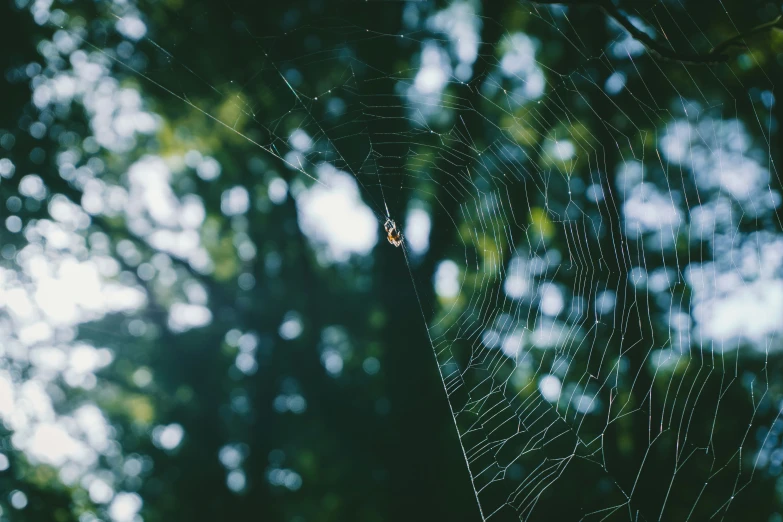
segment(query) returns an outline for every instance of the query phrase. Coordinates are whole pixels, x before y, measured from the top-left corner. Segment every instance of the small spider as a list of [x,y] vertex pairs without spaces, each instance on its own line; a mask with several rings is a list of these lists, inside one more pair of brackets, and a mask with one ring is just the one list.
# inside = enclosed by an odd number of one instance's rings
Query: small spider
[[384,228],[387,234],[387,239],[390,243],[396,247],[402,246],[403,238],[402,233],[398,230],[395,221],[388,217],[384,225]]

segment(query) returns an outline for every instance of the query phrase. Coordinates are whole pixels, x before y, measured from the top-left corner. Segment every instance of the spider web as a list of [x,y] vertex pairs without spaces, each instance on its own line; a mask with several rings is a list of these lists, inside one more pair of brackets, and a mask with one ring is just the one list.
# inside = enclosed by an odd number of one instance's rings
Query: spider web
[[[752,108],[756,122],[741,122],[739,105],[754,101],[735,95],[748,89],[730,70],[712,70],[716,93],[688,73],[689,66],[651,64],[648,57],[634,56],[620,36],[609,49],[627,53],[631,68],[623,68],[621,93],[611,93],[618,66],[587,50],[588,65],[556,77],[540,100],[524,94],[535,73],[528,68],[519,88],[512,91],[492,74],[443,98],[450,110],[469,114],[477,109],[465,102],[471,88],[499,95],[480,116],[490,122],[514,120],[497,126],[492,139],[477,144],[467,127],[456,124],[421,160],[418,153],[408,162],[414,177],[428,176],[449,195],[432,206],[453,216],[459,242],[450,261],[439,269],[442,291],[429,332],[483,518],[658,520],[724,518],[737,495],[749,485],[760,459],[743,453],[769,388],[766,357],[779,346],[778,327],[769,330],[742,314],[739,294],[761,298],[760,273],[739,268],[747,262],[760,269],[764,250],[780,241],[759,230],[739,232],[741,221],[772,218],[779,196],[770,185],[777,177],[769,155],[769,120]],[[520,120],[545,140],[537,148],[520,146],[513,124]],[[568,27],[568,16],[534,8],[530,16],[554,27]],[[732,444],[716,443],[715,431],[735,428]],[[650,91],[656,75],[662,75],[670,92]],[[450,157],[448,168],[434,168],[432,156]],[[699,502],[705,493],[725,500],[716,506]],[[741,410],[724,404],[749,397]],[[752,313],[764,317],[770,310],[763,304]],[[577,493],[567,486],[577,481],[585,487]],[[660,99],[676,99],[674,106],[662,107]],[[505,56],[488,67],[502,69]],[[580,48],[578,32],[568,42]],[[577,125],[587,117],[590,128]]]
[[[355,77],[356,119],[368,141],[368,156],[357,171],[337,161],[369,188],[377,174],[384,203],[413,194],[431,212],[435,234],[449,244],[433,281],[413,279],[483,519],[722,519],[753,477],[761,454],[743,454],[769,389],[767,355],[779,348],[779,327],[750,319],[771,316],[762,291],[765,254],[779,259],[780,239],[764,225],[740,232],[742,222],[766,223],[779,230],[777,180],[770,152],[771,94],[752,93],[728,66],[693,75],[691,65],[656,63],[620,30],[605,50],[590,49],[570,22],[566,10],[530,7],[531,22],[571,36],[563,38],[587,63],[563,72],[528,58],[538,45],[529,36],[505,32],[498,56],[478,55],[483,74],[460,79],[459,62],[439,92],[436,68],[461,60],[459,23],[481,25],[465,4],[456,4],[428,18],[430,31],[452,33],[452,40],[429,40],[418,32],[391,36],[416,39],[422,48],[418,71],[401,71],[368,79],[393,84],[398,96],[364,94],[361,80]],[[410,129],[389,132],[390,121],[401,102]],[[640,14],[641,26],[655,28],[666,7]],[[336,138],[318,126],[312,132],[331,147]],[[408,243],[405,261],[414,267],[418,257]],[[620,69],[607,55],[625,56]],[[741,121],[739,114],[754,114],[755,121]],[[720,504],[703,504],[704,494]],[[537,85],[547,71],[546,87]],[[780,261],[771,270],[780,275]]]
[[[513,9],[523,22],[481,12],[475,3],[455,2],[441,9],[413,3],[403,8],[403,33],[391,34],[338,19],[324,19],[306,29],[319,40],[301,52],[301,29],[270,37],[257,34],[238,11],[236,33],[267,59],[257,71],[244,71],[242,81],[217,82],[179,61],[175,48],[136,34],[157,60],[147,68],[106,52],[74,33],[68,33],[103,63],[145,81],[279,160],[298,178],[289,187],[300,199],[341,186],[359,190],[380,228],[389,216],[405,227],[401,258],[410,272],[413,297],[421,308],[482,520],[705,520],[737,517],[735,506],[760,472],[778,475],[783,460],[774,452],[782,428],[769,359],[779,352],[783,309],[783,239],[779,214],[780,180],[772,160],[776,107],[769,70],[751,51],[728,63],[708,66],[656,60],[618,25],[598,11],[522,3]],[[631,22],[676,49],[710,49],[710,40],[687,7],[663,2],[632,14]],[[415,66],[397,70],[360,46],[378,40],[411,50]],[[313,228],[307,233],[328,263],[346,256],[327,244],[336,233]],[[136,13],[119,16],[119,30],[132,35]],[[255,89],[271,91],[284,105],[269,108]],[[576,16],[587,16],[601,27],[596,37]],[[302,78],[322,78],[313,93],[299,85]],[[552,62],[538,61],[546,46],[558,46]],[[722,23],[736,31],[733,13],[722,12]],[[480,41],[486,32],[497,36],[497,41]]]

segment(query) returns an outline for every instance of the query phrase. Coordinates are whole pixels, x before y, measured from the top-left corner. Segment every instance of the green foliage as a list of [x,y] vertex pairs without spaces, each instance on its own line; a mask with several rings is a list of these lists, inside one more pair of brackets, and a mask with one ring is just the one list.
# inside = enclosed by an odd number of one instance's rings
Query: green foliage
[[[0,498],[2,520],[110,520],[114,504],[101,496],[97,481],[144,500],[139,513],[146,521],[259,519],[297,521],[481,520],[462,445],[474,430],[464,417],[454,421],[439,372],[468,364],[476,341],[472,334],[450,339],[462,315],[476,310],[471,296],[486,287],[500,297],[508,264],[519,251],[553,250],[563,254],[555,282],[577,295],[583,280],[567,267],[573,252],[605,269],[590,285],[621,288],[625,343],[607,330],[569,332],[576,345],[595,343],[612,355],[597,361],[582,352],[533,348],[542,368],[567,355],[580,373],[617,374],[618,390],[600,396],[607,410],[584,421],[587,444],[563,448],[573,429],[547,448],[550,463],[567,454],[580,462],[551,489],[538,493],[552,511],[534,520],[571,520],[598,501],[629,502],[640,521],[657,519],[675,464],[664,459],[682,444],[673,428],[652,445],[650,421],[687,407],[666,397],[691,386],[713,402],[709,411],[693,407],[692,440],[710,440],[708,449],[756,451],[755,436],[737,436],[737,425],[769,426],[775,421],[780,379],[740,386],[703,378],[684,360],[659,369],[650,363],[646,353],[668,347],[647,343],[641,356],[627,346],[667,337],[668,320],[644,292],[625,285],[629,269],[612,255],[623,237],[621,213],[587,205],[586,189],[601,172],[610,188],[624,159],[642,160],[651,185],[665,188],[680,175],[660,158],[659,139],[684,103],[677,86],[690,82],[727,117],[778,124],[778,106],[761,111],[744,87],[778,80],[774,52],[780,44],[780,17],[765,25],[739,1],[728,2],[733,20],[762,41],[717,70],[638,56],[629,60],[609,54],[608,46],[624,37],[597,8],[571,6],[567,14],[528,2],[485,2],[473,80],[449,82],[437,114],[424,126],[401,90],[416,77],[422,45],[434,37],[447,47],[442,33],[402,25],[411,8],[424,17],[443,7],[428,3],[263,2],[244,6],[168,0],[124,6],[107,2],[54,2],[60,21],[32,24],[30,6],[4,8],[11,25],[4,49],[12,49],[0,116],[0,144],[17,172],[0,180],[3,212],[17,196],[25,228],[56,220],[53,202],[61,194],[86,225],[64,225],[70,244],[59,249],[51,239],[2,230],[3,267],[31,285],[21,253],[26,247],[51,260],[95,261],[104,280],[141,299],[136,305],[94,314],[60,331],[50,345],[82,343],[111,350],[111,362],[93,369],[95,381],[72,384],[64,371],[44,383],[57,418],[75,418],[79,407],[96,404],[107,424],[107,445],[74,480],[58,466],[33,461],[14,443],[10,423],[0,435],[0,447],[11,463],[0,475],[0,492],[25,491],[29,507],[14,510],[10,495]],[[321,160],[353,174],[364,203],[383,219],[385,203],[399,220],[413,204],[429,209],[432,225],[426,253],[408,258],[381,239],[371,253],[333,265],[304,233],[295,197],[316,185]],[[114,99],[139,93],[139,111],[151,114],[156,126],[106,146],[117,127],[96,127],[95,107],[85,95],[41,109],[34,104],[35,83],[74,73],[73,54],[42,51],[46,44],[68,36],[89,62],[102,66]],[[706,520],[754,468],[733,460],[730,478],[694,451],[695,468],[679,476],[663,520]],[[546,87],[540,100],[515,104],[496,68],[511,46],[508,36],[523,31],[532,37]],[[773,478],[760,469],[726,518],[765,521],[780,508]],[[157,202],[139,212],[111,209],[112,200],[128,202],[137,176],[164,176],[177,212],[155,217]],[[537,367],[501,365],[493,377],[508,383],[514,405],[541,402]],[[644,251],[645,237],[627,246],[629,258],[647,256],[648,270],[679,265],[672,257],[701,259],[683,231],[672,252]],[[778,355],[709,363],[704,372],[735,365],[755,377],[780,369]],[[460,264],[460,294],[439,296],[431,289],[440,263],[449,258]],[[295,129],[306,129],[318,159],[303,167],[290,163],[288,138]],[[29,357],[10,358],[0,368],[18,385],[41,378]],[[496,167],[493,145],[509,141],[520,153],[517,170]],[[146,22],[146,36],[135,41],[116,32],[117,21],[138,15]],[[45,198],[22,195],[19,179],[33,172],[43,178]],[[499,188],[515,212],[492,214],[481,197]],[[715,488],[705,490],[694,513],[686,489],[716,475]],[[196,325],[178,326],[174,310],[180,305],[209,318]],[[603,87],[616,70],[627,75],[627,88],[611,98]],[[567,403],[553,405],[545,414],[558,427],[573,414]],[[610,478],[598,475],[596,443],[605,437],[601,458],[620,470]],[[244,212],[227,211],[226,199],[236,187],[248,198]],[[580,223],[593,251],[579,254],[570,222]],[[699,18],[706,33],[730,38],[735,33],[717,22]],[[741,226],[779,233],[780,218],[761,223],[748,218]],[[44,137],[32,137],[29,128],[35,120],[49,121]],[[429,338],[453,341],[449,352],[434,351]],[[755,126],[747,134],[755,144],[771,137]],[[149,164],[134,175],[133,168],[154,156],[164,167]],[[631,503],[615,486],[630,489],[640,481]],[[611,223],[603,236],[584,223]],[[563,138],[574,146],[574,156],[559,153]],[[91,208],[90,190],[100,192],[101,209]],[[676,187],[678,193],[695,200],[694,187]],[[331,352],[339,358],[339,372],[325,362]],[[535,464],[520,450],[525,474]],[[767,148],[772,162],[779,153],[776,140]],[[40,72],[26,77],[29,64],[40,64]],[[147,229],[172,232],[154,240]],[[628,519],[630,507],[608,515]],[[466,384],[485,385],[481,378],[467,376]],[[670,294],[688,301],[689,288]],[[631,93],[655,92],[642,102]],[[573,217],[574,205],[590,209]],[[726,370],[725,380],[744,378]]]

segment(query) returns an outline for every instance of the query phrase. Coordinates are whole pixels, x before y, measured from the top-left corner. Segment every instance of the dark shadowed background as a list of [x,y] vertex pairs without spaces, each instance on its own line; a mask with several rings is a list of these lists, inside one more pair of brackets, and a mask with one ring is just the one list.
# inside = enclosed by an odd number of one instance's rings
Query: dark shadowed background
[[[690,1],[379,1],[3,0],[0,21],[0,521],[283,520],[290,522],[436,520],[704,520],[781,521],[783,272],[778,85],[783,54],[779,1]],[[399,249],[385,241],[387,217],[406,238]]]

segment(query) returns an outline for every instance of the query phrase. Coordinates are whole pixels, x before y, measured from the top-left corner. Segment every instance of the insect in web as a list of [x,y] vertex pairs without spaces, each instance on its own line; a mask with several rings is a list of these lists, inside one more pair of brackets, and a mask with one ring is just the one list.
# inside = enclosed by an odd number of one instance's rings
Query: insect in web
[[387,239],[390,243],[396,247],[402,246],[403,238],[402,233],[398,230],[395,221],[388,217],[384,225],[384,228],[387,234]]

